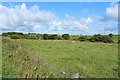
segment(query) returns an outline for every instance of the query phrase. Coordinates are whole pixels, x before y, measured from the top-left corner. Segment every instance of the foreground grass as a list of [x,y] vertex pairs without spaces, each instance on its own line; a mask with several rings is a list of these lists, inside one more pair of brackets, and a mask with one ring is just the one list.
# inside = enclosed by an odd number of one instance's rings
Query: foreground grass
[[2,76],[2,37],[0,35],[0,79]]
[[59,73],[62,72],[62,71],[67,73],[66,74],[65,77],[69,77],[69,74],[72,72],[79,72],[80,76],[84,78],[117,78],[118,76],[118,44],[112,43],[94,43],[88,42],[70,41],[61,41],[53,40],[55,41],[49,40],[15,40],[18,42],[25,45],[26,48],[34,55],[40,56],[42,58],[43,62],[52,67],[53,72],[54,70],[54,76],[52,77],[58,77],[63,76]]
[[[24,46],[24,45],[19,42],[15,41],[17,40],[12,40],[8,38],[3,38],[2,41],[2,77],[5,78],[45,78],[50,77],[52,76],[52,72],[53,72],[51,68],[49,68],[51,67],[42,63],[44,62],[42,62],[40,57],[36,56],[36,54],[30,54],[32,53],[28,51]],[[26,56],[23,57],[23,53],[27,54],[26,55]]]

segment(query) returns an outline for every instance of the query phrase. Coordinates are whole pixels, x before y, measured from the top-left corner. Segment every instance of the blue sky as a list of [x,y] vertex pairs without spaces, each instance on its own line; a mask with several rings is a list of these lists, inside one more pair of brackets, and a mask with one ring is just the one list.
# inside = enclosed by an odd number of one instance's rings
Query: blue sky
[[117,30],[118,24],[117,25],[118,19],[117,21],[118,13],[118,4],[109,2],[23,2],[5,2],[0,4],[0,14],[1,18],[0,23],[0,28],[3,30],[0,32],[4,32],[15,31],[27,33],[28,32],[44,33],[55,34],[62,34],[67,33],[75,35],[83,34],[84,35],[103,34],[107,34],[111,33],[116,34],[118,33],[118,28]]

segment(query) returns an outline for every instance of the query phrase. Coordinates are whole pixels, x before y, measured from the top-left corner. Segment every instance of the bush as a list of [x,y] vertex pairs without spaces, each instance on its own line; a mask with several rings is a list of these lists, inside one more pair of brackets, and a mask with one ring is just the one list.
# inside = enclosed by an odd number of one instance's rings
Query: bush
[[112,43],[113,42],[110,36],[106,35],[102,35],[98,34],[91,37],[93,38],[89,39],[91,42],[101,42],[108,43]]
[[70,39],[70,38],[69,34],[64,34],[63,33],[62,38],[66,40]]
[[107,43],[112,43],[113,42],[110,36],[106,35],[104,35],[102,41],[102,42]]
[[58,40],[62,40],[62,37],[58,36]]
[[111,33],[107,35],[111,36],[109,37],[112,37],[114,35]]
[[117,43],[120,43],[120,41],[119,39]]
[[80,41],[87,41],[87,37],[85,36],[81,36],[77,39]]
[[11,35],[10,38],[13,39],[21,39],[16,35]]
[[102,42],[103,38],[103,36],[99,34],[93,36],[92,37],[90,40],[92,42]]
[[59,37],[55,34],[53,35],[51,35],[47,38],[53,40],[57,40],[58,38]]
[[48,34],[43,34],[43,39],[46,40],[50,37],[49,36]]

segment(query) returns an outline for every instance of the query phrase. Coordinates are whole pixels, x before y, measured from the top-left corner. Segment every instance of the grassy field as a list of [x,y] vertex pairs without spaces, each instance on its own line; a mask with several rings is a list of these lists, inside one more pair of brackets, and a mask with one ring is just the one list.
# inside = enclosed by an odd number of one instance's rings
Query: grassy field
[[[56,78],[62,77],[69,78],[70,73],[73,72],[79,72],[80,76],[84,78],[118,78],[118,44],[114,43],[99,43],[83,42],[68,40],[61,40],[63,41],[55,40],[24,40],[26,39],[12,40],[10,39],[8,43],[6,39],[6,42],[4,43],[3,44],[3,50],[2,48],[3,54],[3,70],[4,68],[3,75],[5,77],[27,77],[25,76],[32,77],[36,77],[36,76],[39,72],[40,77],[58,77]],[[29,60],[27,61],[21,60],[20,52],[19,48],[22,47],[22,49],[28,50],[28,51],[27,55],[29,56]],[[11,58],[9,58],[7,57],[8,53],[8,51],[12,51],[12,54],[15,56]],[[40,61],[41,63],[38,67],[37,64],[39,64],[34,61],[39,57],[40,57]],[[60,73],[62,72],[66,72],[66,75]],[[116,36],[114,41],[116,41]],[[12,47],[14,48],[10,48],[10,46]],[[30,68],[27,66],[31,66]],[[7,46],[6,45],[7,42]]]
[[2,40],[0,35],[0,78],[2,77],[2,41],[1,40]]

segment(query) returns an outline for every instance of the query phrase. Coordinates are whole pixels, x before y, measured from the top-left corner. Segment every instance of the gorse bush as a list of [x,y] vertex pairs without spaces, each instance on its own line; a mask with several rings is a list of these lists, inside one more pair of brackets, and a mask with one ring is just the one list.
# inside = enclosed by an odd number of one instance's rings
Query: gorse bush
[[53,40],[57,40],[58,38],[58,37],[55,33],[54,35],[50,35],[48,38],[48,39]]
[[64,34],[63,33],[62,38],[66,40],[70,39],[70,35],[68,34]]
[[120,43],[120,41],[119,39],[117,43]]
[[109,37],[112,37],[114,35],[111,33],[107,35],[111,36]]
[[102,42],[107,43],[112,43],[113,42],[110,36],[106,35],[104,35],[102,39]]
[[11,35],[10,38],[13,39],[19,39],[21,38],[16,35]]
[[92,37],[90,40],[92,42],[101,42],[102,40],[102,35],[98,34],[93,36]]
[[80,41],[87,41],[87,36],[81,36],[77,39]]
[[19,32],[9,32],[1,34],[4,36],[5,35],[25,35],[23,33]]
[[113,42],[110,36],[106,35],[102,35],[99,34],[92,36],[91,40],[90,38],[89,41],[94,42],[101,42],[108,43],[112,43]]
[[87,36],[81,36],[75,35],[77,36],[73,35],[65,34],[61,35],[53,34],[41,34],[31,33],[25,34],[17,32],[10,32],[6,33],[3,33],[2,36],[9,37],[12,39],[34,39],[32,40],[37,39],[52,40],[71,40],[69,39],[74,40],[84,41],[97,42],[112,43],[113,42],[112,39],[113,34],[103,35],[98,34],[91,36],[91,38]]
[[46,34],[43,34],[43,39],[46,40],[61,40],[62,38],[57,36],[57,34],[50,35]]
[[43,39],[46,40],[48,39],[49,35],[47,34],[43,34]]

